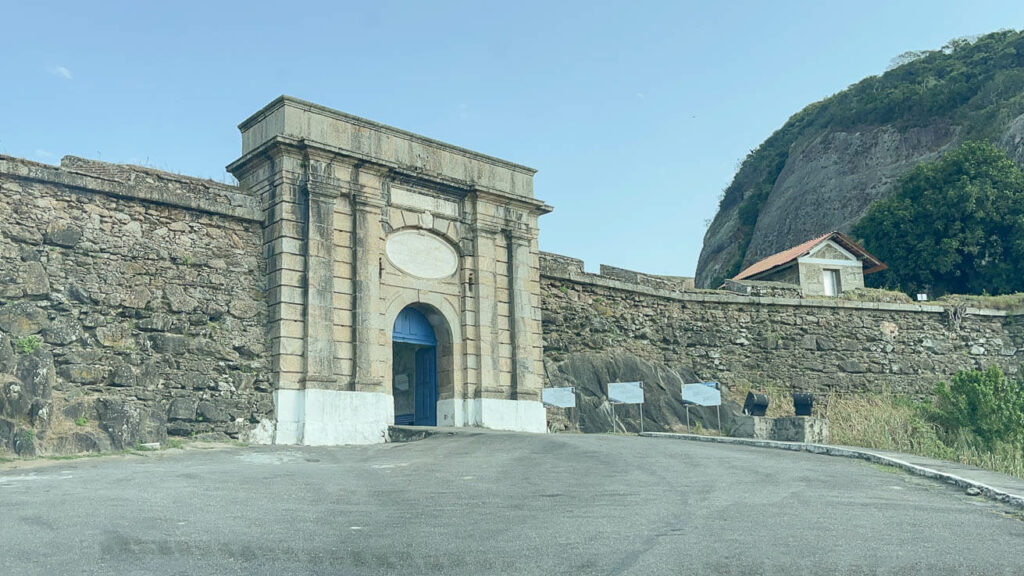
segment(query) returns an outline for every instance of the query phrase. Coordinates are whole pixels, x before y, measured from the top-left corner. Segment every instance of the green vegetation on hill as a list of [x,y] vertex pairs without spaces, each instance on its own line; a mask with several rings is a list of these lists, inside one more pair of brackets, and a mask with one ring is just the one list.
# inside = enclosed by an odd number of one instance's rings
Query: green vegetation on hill
[[1024,172],[1001,150],[986,142],[966,142],[936,162],[919,165],[900,179],[891,196],[873,204],[866,215],[853,229],[853,234],[863,240],[866,249],[888,264],[889,270],[865,278],[872,285],[935,294],[1008,294],[1024,290]]
[[793,116],[778,130],[747,156],[730,186],[725,190],[719,206],[719,213],[736,208],[739,223],[735,240],[739,247],[738,254],[723,275],[710,283],[715,285],[739,272],[761,210],[788,159],[791,150],[826,130],[850,130],[871,126],[890,125],[897,129],[931,125],[957,126],[960,140],[993,140],[1014,117],[1024,114],[1024,32],[1000,31],[980,37],[975,41],[953,40],[940,50],[915,53],[916,58],[877,76],[867,78],[839,93],[805,108]]

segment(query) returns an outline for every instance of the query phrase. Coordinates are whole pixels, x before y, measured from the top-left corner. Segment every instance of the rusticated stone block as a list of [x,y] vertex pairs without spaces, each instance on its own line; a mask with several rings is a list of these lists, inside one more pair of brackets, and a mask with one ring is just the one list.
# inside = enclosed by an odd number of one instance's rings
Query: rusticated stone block
[[82,238],[83,234],[81,229],[74,225],[66,223],[57,222],[53,222],[46,228],[45,239],[46,243],[68,248],[74,248]]
[[194,398],[188,397],[176,398],[171,401],[168,410],[168,420],[178,420],[191,421],[196,419],[197,409],[198,402]]
[[4,332],[13,337],[23,337],[36,334],[50,327],[50,323],[47,313],[42,309],[30,302],[16,302],[0,307],[0,331]]

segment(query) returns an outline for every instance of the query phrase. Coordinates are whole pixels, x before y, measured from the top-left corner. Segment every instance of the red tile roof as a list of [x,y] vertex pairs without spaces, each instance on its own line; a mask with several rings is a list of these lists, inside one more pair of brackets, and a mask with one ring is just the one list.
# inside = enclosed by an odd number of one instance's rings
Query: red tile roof
[[807,254],[820,243],[831,239],[863,261],[865,265],[864,273],[868,274],[886,269],[887,266],[862,248],[846,235],[836,232],[831,232],[791,248],[777,253],[757,262],[745,269],[732,279],[741,280],[753,277],[790,263]]

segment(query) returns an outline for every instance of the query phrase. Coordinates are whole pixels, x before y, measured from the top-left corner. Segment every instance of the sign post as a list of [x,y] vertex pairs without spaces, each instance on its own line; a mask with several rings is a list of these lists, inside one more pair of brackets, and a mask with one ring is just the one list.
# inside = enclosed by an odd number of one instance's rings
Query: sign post
[[615,404],[639,404],[640,414],[640,432],[643,433],[643,409],[644,399],[643,382],[620,382],[620,383],[608,383],[608,396],[612,411],[612,416],[613,432],[615,431],[616,419],[614,409]]
[[687,430],[690,431],[689,416],[689,405],[708,406],[715,406],[719,433],[722,432],[720,413],[721,397],[720,386],[718,382],[702,382],[704,383],[686,384],[681,386],[682,399],[686,407],[687,423]]

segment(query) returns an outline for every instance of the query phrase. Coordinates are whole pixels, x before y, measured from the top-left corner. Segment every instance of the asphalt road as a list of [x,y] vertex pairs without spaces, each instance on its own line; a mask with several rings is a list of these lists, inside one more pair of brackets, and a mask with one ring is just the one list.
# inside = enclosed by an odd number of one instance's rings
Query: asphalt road
[[171,451],[135,456],[67,461],[33,469],[0,471],[0,575],[180,574],[544,574],[1024,574],[1024,517],[1015,511],[942,484],[852,460],[781,451],[671,440],[599,435],[527,435],[490,432],[434,437],[407,444],[330,448],[261,447]]

